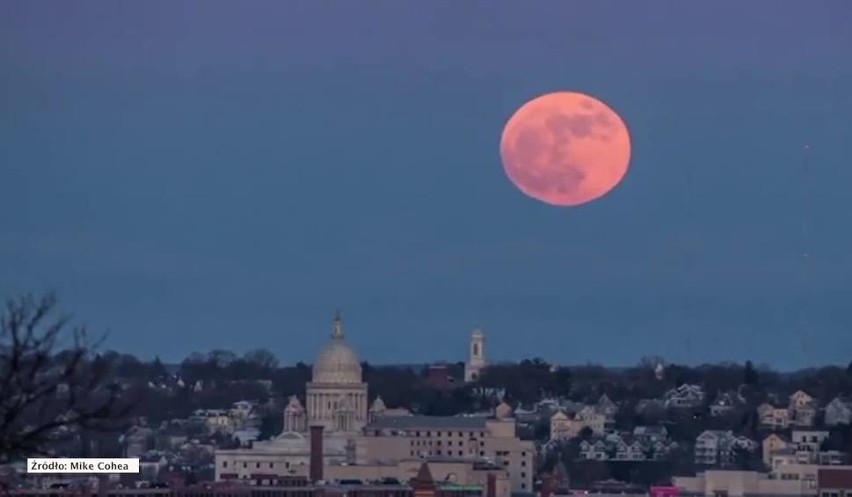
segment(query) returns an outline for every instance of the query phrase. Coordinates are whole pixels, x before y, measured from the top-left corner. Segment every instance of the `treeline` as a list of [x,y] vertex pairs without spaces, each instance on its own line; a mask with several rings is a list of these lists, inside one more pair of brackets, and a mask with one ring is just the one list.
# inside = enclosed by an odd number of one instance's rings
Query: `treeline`
[[[634,405],[642,399],[660,399],[666,391],[685,383],[702,385],[709,404],[719,392],[734,392],[745,397],[750,407],[767,400],[786,401],[786,397],[797,390],[804,390],[824,404],[836,396],[852,394],[852,363],[847,367],[826,366],[789,373],[780,373],[748,362],[744,364],[725,363],[696,366],[670,365],[665,367],[660,378],[654,366],[660,361],[644,358],[636,367],[616,369],[595,365],[555,367],[538,358],[490,366],[476,384],[461,384],[463,363],[449,364],[449,374],[456,378],[457,389],[435,389],[426,379],[425,367],[418,371],[411,367],[381,366],[362,363],[364,379],[370,386],[370,399],[380,395],[388,407],[404,407],[428,415],[448,415],[491,408],[496,401],[494,393],[504,393],[504,399],[514,405],[529,406],[545,397],[564,398],[577,402],[594,403],[605,393],[614,401],[627,406]],[[304,398],[305,384],[311,379],[311,368],[308,364],[281,365],[269,350],[257,349],[240,356],[224,350],[190,354],[171,374],[161,360],[143,361],[131,355],[108,352],[98,358],[111,364],[116,377],[144,388],[146,394],[139,410],[155,419],[184,416],[197,408],[223,408],[238,400],[256,400],[278,409],[291,394]],[[621,417],[631,416],[630,409],[622,409]],[[181,378],[182,388],[174,385],[175,377]],[[169,388],[150,388],[149,383]]]
[[718,392],[733,392],[742,394],[752,401],[762,401],[774,396],[778,401],[786,402],[786,397],[799,389],[824,402],[830,401],[835,395],[852,393],[852,362],[846,367],[828,366],[781,374],[766,367],[756,367],[749,361],[744,364],[726,363],[695,366],[671,365],[664,367],[660,378],[655,367],[659,361],[644,359],[636,367],[615,369],[597,365],[586,365],[554,368],[540,359],[533,359],[514,364],[500,364],[488,368],[479,383],[484,386],[505,388],[507,398],[514,402],[526,405],[544,397],[560,397],[579,402],[595,403],[604,393],[617,403],[660,398],[669,390],[683,384],[701,385],[710,402]]

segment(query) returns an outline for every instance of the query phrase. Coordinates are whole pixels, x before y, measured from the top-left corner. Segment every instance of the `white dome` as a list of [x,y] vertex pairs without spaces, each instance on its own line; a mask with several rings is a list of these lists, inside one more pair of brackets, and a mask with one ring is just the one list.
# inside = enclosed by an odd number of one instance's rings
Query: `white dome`
[[334,331],[332,335],[332,341],[321,350],[313,367],[312,378],[313,383],[334,384],[360,384],[362,380],[362,369],[357,355],[351,347],[345,342],[342,327],[342,322],[338,314],[334,322]]
[[377,396],[370,408],[370,412],[378,413],[386,411],[387,409],[385,404],[380,396]]

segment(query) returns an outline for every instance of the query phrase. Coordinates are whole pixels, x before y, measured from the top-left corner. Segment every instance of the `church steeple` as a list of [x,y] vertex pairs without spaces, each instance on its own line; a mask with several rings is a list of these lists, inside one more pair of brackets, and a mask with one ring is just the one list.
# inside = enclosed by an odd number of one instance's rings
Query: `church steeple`
[[335,318],[333,324],[333,329],[332,338],[336,340],[344,339],[342,321],[339,309],[336,313]]

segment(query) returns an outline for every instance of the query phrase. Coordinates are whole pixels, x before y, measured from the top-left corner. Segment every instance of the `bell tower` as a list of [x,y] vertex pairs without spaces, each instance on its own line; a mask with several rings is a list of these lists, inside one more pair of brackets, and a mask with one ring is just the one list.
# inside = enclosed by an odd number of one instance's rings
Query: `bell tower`
[[470,339],[469,357],[465,365],[465,381],[468,382],[476,381],[480,377],[482,370],[486,367],[485,350],[485,341],[484,332],[478,328],[472,332]]

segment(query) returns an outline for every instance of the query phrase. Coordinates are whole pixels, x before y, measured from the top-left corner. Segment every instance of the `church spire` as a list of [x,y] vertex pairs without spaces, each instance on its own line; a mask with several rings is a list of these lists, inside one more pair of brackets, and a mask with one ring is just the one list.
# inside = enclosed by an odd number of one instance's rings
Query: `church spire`
[[341,316],[339,309],[336,313],[335,318],[333,324],[333,329],[332,338],[337,340],[342,339],[344,336]]

